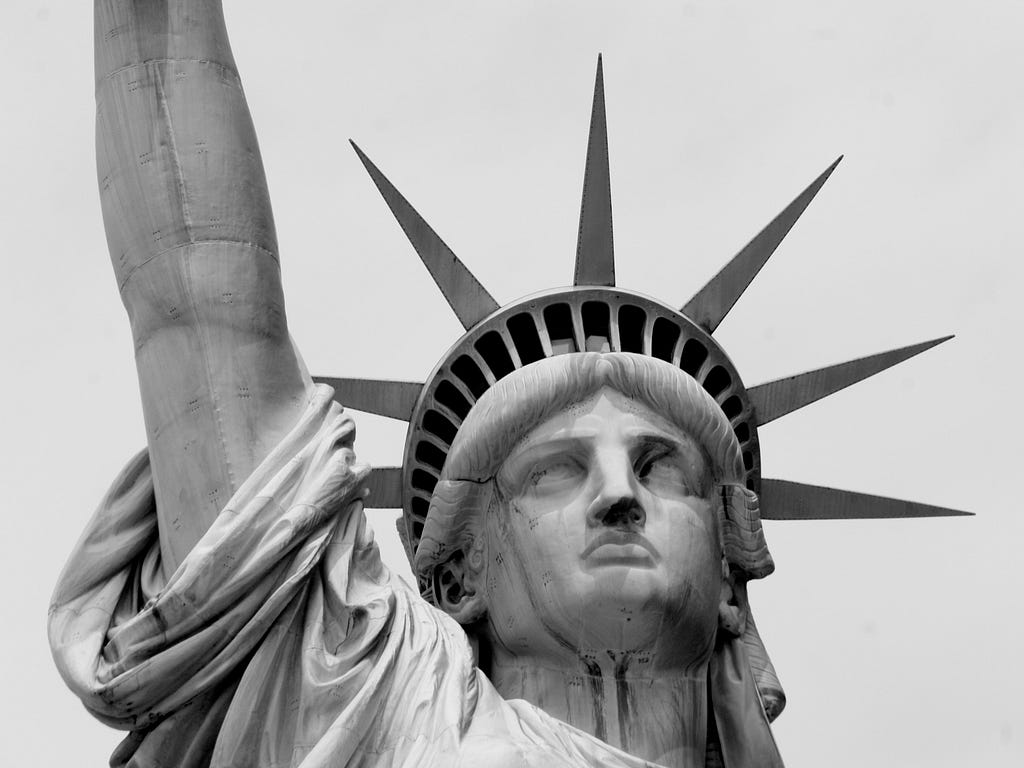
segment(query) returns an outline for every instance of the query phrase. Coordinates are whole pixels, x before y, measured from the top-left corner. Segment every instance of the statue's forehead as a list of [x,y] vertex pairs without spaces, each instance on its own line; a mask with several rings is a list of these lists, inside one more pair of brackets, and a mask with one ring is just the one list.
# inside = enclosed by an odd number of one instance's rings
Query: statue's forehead
[[559,445],[574,441],[589,442],[620,438],[627,440],[647,435],[697,448],[696,442],[686,430],[668,420],[645,403],[606,386],[582,399],[564,406],[530,429],[510,452],[508,459],[546,444]]

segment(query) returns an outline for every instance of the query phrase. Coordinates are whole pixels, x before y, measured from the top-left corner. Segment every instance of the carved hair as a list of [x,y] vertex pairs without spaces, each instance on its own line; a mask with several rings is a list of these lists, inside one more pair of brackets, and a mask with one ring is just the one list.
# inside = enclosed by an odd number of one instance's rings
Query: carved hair
[[[740,448],[729,421],[715,400],[686,372],[664,361],[631,353],[582,353],[557,356],[533,363],[506,376],[489,389],[474,406],[458,432],[435,490],[413,563],[426,599],[437,603],[433,573],[436,567],[459,555],[469,578],[480,579],[485,563],[483,520],[493,505],[496,473],[513,450],[534,428],[562,410],[583,402],[606,387],[644,405],[691,436],[707,457],[717,506],[723,570],[736,588],[740,622],[735,628],[746,648],[761,700],[770,721],[785,707],[785,696],[753,621],[745,586],[748,579],[765,577],[775,569],[763,535],[757,496],[745,487]],[[468,623],[480,619],[487,608],[481,599],[460,620]]]
[[471,571],[482,565],[482,520],[491,500],[493,479],[516,445],[537,426],[560,411],[584,401],[606,387],[641,403],[691,436],[706,455],[719,500],[720,538],[727,564],[745,578],[760,578],[774,570],[762,533],[756,496],[742,485],[744,474],[739,446],[728,419],[713,398],[689,374],[664,361],[638,354],[593,352],[557,356],[533,363],[501,379],[476,403],[458,432],[435,489],[413,565],[425,588],[425,597],[433,599],[429,575],[434,567],[462,552]]

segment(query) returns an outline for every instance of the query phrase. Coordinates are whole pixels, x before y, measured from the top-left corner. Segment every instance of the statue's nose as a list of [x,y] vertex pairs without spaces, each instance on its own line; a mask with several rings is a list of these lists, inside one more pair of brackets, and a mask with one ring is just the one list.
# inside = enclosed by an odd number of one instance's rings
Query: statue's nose
[[598,463],[600,474],[600,490],[592,502],[588,516],[588,521],[592,526],[634,530],[643,528],[646,522],[646,513],[637,495],[631,461],[627,455],[603,456]]
[[646,520],[646,514],[641,504],[634,496],[623,496],[613,502],[595,510],[595,520],[599,526],[622,530],[639,530],[644,527]]

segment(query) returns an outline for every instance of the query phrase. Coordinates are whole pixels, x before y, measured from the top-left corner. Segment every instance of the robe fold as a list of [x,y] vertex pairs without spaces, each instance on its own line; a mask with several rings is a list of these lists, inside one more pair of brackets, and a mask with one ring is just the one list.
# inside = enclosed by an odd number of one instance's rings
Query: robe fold
[[[354,462],[352,422],[332,399],[331,389],[319,386],[299,423],[242,485],[183,563],[169,576],[162,574],[152,476],[146,451],[134,457],[115,480],[72,553],[54,592],[49,620],[50,645],[62,677],[93,715],[108,725],[131,732],[111,757],[111,765],[133,768],[325,768],[339,766],[594,766],[628,768],[651,765],[552,717],[525,701],[503,699],[476,665],[465,633],[453,619],[430,605],[384,566],[363,513],[360,493],[368,470]],[[741,643],[737,640],[716,654],[709,677],[722,758],[728,768],[781,766]]]

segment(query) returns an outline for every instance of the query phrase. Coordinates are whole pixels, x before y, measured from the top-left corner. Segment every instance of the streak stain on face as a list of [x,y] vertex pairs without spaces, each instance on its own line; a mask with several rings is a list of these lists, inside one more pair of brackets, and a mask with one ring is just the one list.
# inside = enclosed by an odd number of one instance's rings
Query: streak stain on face
[[515,654],[542,654],[551,641],[578,654],[643,653],[655,667],[667,662],[695,664],[707,657],[714,637],[721,580],[721,560],[712,491],[711,470],[701,449],[689,435],[638,403],[607,388],[583,402],[568,408],[533,429],[508,457],[498,474],[495,504],[487,521],[488,613],[492,636]]

